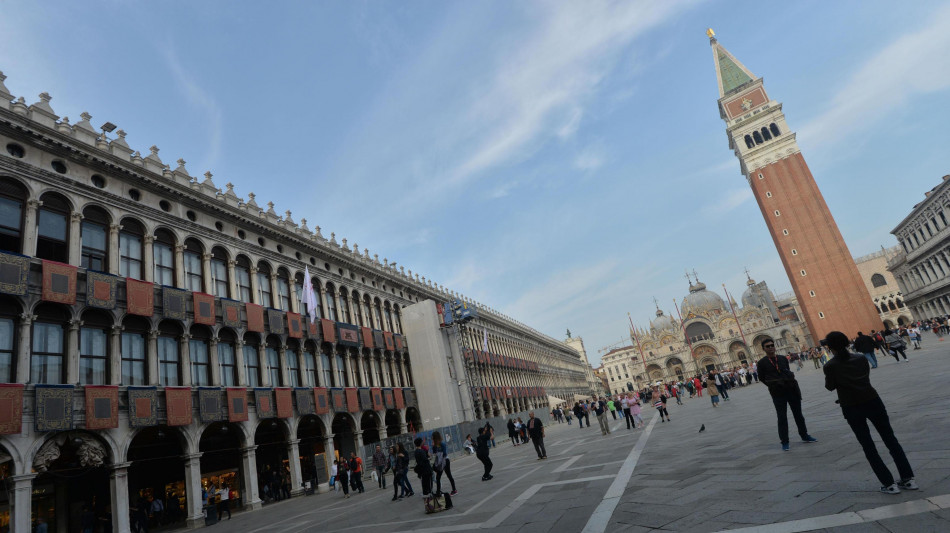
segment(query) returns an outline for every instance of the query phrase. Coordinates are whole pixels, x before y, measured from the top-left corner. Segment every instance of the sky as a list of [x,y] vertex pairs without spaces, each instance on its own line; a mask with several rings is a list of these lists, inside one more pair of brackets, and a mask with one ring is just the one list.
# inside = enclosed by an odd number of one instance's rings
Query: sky
[[853,255],[860,256],[897,243],[889,233],[950,169],[950,6],[944,2],[837,1],[766,2],[724,1],[534,1],[156,2],[121,0],[89,2],[0,0],[0,65],[10,92],[32,103],[46,90],[56,113],[75,121],[87,110],[97,125],[110,120],[128,133],[127,142],[145,155],[154,144],[167,164],[182,158],[192,176],[211,171],[219,188],[231,181],[239,197],[254,192],[258,202],[332,233],[560,340],[569,331],[582,338],[594,367],[602,349],[629,344],[627,313],[643,328],[655,314],[654,297],[668,315],[687,292],[686,269],[719,294],[724,283],[737,299],[745,287],[745,269],[779,293],[792,290],[759,210],[730,150],[718,109],[716,78],[706,28],[713,27],[720,42],[764,82],[771,99],[778,101]]

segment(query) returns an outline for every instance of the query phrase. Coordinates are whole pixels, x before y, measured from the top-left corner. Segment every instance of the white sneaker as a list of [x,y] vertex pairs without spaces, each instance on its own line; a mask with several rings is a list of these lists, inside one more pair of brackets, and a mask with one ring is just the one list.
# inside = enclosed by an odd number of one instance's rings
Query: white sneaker
[[914,478],[909,478],[909,479],[901,481],[897,483],[900,489],[907,490],[918,490],[919,488]]
[[902,493],[896,482],[888,486],[882,486],[880,490],[882,493],[896,495]]

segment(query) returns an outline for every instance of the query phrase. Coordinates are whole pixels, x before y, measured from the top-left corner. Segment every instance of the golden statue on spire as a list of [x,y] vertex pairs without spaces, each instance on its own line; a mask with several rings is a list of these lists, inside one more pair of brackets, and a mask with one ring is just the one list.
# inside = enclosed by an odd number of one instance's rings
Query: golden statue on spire
[[712,28],[707,28],[706,33],[707,36],[711,38],[715,37],[715,33]]

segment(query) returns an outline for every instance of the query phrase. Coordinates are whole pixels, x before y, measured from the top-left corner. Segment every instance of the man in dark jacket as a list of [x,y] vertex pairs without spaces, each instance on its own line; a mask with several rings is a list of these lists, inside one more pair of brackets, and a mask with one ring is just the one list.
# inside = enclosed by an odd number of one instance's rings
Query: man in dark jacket
[[778,429],[783,451],[789,451],[789,439],[788,430],[787,411],[790,407],[803,443],[811,443],[818,441],[808,434],[805,422],[801,409],[801,392],[797,381],[789,366],[788,359],[783,356],[776,356],[775,343],[772,339],[764,339],[761,344],[767,356],[757,361],[758,379],[767,385],[776,410],[778,422]]
[[422,448],[423,442],[422,438],[416,438],[414,442],[415,447],[414,456],[416,464],[415,471],[421,479],[422,488],[424,497],[430,495],[432,491],[433,471],[431,464],[429,460],[427,451]]
[[853,345],[855,351],[863,355],[868,361],[871,368],[877,368],[878,365],[875,353],[875,343],[873,339],[859,331]]
[[[843,333],[835,331],[828,334],[825,340],[834,356],[824,367],[826,390],[837,390],[839,401],[843,414],[862,447],[873,470],[882,484],[880,491],[887,494],[899,494],[902,490],[918,490],[914,474],[904,452],[893,431],[884,405],[869,379],[870,369],[867,361],[860,357],[851,355],[847,350],[848,338]],[[895,483],[894,477],[879,455],[873,441],[867,423],[869,419],[876,428],[893,459],[901,477],[899,482]]]
[[527,427],[528,433],[534,445],[539,460],[547,458],[543,440],[544,436],[544,429],[542,421],[534,416],[535,414],[532,410],[529,414],[529,420],[527,423]]

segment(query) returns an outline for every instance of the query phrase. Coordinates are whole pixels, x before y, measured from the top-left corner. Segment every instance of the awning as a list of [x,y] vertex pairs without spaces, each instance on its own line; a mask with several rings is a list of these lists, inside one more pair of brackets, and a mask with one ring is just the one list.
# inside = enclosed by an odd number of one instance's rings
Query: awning
[[549,404],[552,409],[558,406],[559,405],[568,403],[566,401],[550,395],[547,396],[547,397]]

